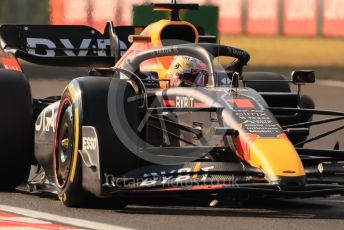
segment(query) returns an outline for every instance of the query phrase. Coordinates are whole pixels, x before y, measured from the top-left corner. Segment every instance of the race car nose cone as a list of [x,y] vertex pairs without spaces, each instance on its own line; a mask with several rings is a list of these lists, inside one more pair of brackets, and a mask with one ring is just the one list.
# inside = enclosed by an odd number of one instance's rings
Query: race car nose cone
[[306,181],[306,177],[305,176],[291,177],[286,177],[282,176],[284,177],[278,177],[278,179],[277,183],[281,190],[290,191],[296,191],[305,190]]

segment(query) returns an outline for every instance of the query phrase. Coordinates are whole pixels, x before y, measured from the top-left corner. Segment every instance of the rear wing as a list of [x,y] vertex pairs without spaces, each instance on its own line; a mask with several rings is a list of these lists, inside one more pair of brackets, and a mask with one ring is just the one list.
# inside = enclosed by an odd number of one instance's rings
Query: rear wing
[[[5,25],[0,26],[0,67],[23,72],[17,60],[22,59],[28,62],[42,65],[61,66],[96,67],[108,67],[113,66],[131,45],[129,38],[130,35],[139,35],[145,27],[143,26],[114,26],[111,22],[107,22],[104,32],[104,34],[91,27],[79,25]],[[212,36],[204,36],[204,31],[201,27],[196,27],[200,35],[200,42],[209,42],[216,43],[216,37]]]
[[[106,67],[113,66],[119,57],[115,55],[113,49],[121,55],[129,48],[131,44],[128,39],[129,35],[138,34],[145,28],[141,26],[122,26],[114,27],[109,22],[103,34],[91,27],[87,26],[61,25],[2,25],[0,28],[0,63],[3,68],[21,71],[21,68],[17,60],[18,58],[33,63],[42,65],[63,66],[69,66]],[[111,32],[113,32],[117,42],[115,48],[111,43]]]

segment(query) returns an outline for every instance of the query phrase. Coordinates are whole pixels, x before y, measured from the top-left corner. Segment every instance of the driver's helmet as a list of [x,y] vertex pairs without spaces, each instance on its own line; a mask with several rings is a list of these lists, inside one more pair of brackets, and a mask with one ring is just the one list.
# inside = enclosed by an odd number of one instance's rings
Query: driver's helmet
[[204,63],[197,59],[192,57],[186,56],[176,56],[172,62],[169,68],[167,76],[170,81],[170,85],[173,87],[186,86],[186,87],[197,86],[205,86],[208,81],[208,71],[207,67]]

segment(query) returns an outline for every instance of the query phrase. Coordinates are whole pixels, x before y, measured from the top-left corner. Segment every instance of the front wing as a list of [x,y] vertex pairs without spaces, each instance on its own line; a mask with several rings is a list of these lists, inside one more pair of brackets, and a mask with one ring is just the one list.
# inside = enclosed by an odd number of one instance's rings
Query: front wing
[[[265,179],[264,173],[260,170],[244,164],[241,162],[232,163],[224,162],[191,162],[178,165],[153,165],[142,167],[117,177],[114,175],[106,173],[100,177],[101,183],[96,183],[101,185],[100,192],[96,196],[101,197],[124,196],[136,196],[139,194],[156,194],[167,195],[178,194],[197,193],[238,196],[296,197],[310,197],[336,195],[344,195],[344,162],[333,162],[321,163],[316,167],[313,166],[306,169],[306,177],[296,177],[291,179],[282,178],[278,181],[270,182]],[[55,184],[46,179],[32,180],[25,186],[18,188],[27,192],[34,193],[47,192],[56,194],[58,191]]]

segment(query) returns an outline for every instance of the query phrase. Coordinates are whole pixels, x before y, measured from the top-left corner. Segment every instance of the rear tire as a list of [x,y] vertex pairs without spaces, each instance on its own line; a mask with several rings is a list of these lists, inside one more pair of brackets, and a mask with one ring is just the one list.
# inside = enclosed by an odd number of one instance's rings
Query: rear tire
[[32,100],[30,86],[25,76],[19,72],[0,69],[0,105],[1,109],[0,118],[0,178],[1,181],[0,186],[0,190],[10,190],[21,183],[25,182],[28,176],[31,163],[33,159],[33,149],[34,135],[33,128],[32,105]]

